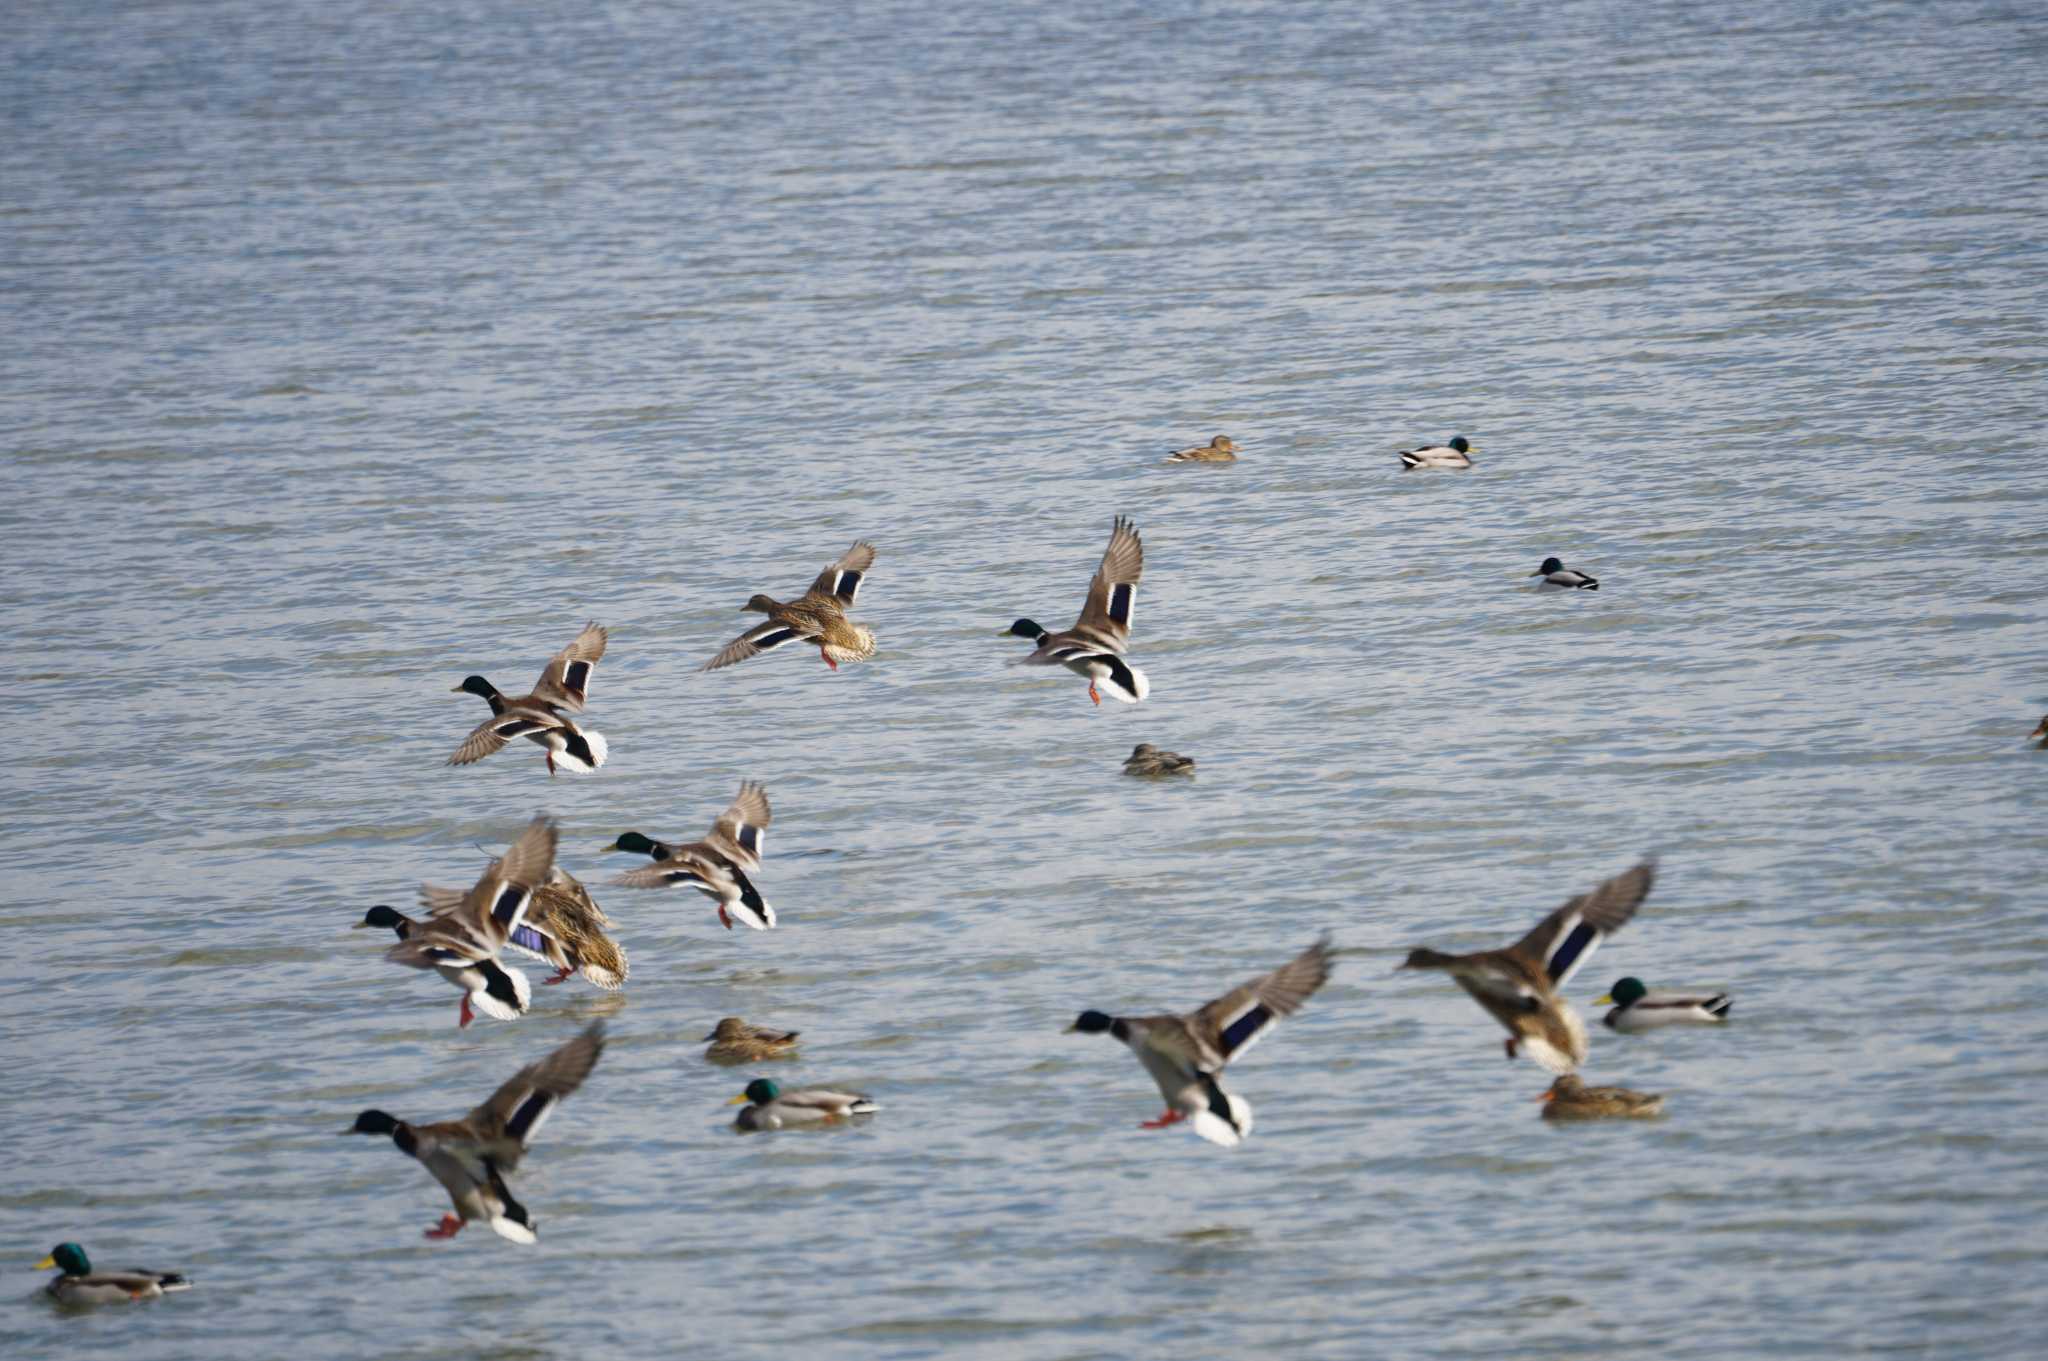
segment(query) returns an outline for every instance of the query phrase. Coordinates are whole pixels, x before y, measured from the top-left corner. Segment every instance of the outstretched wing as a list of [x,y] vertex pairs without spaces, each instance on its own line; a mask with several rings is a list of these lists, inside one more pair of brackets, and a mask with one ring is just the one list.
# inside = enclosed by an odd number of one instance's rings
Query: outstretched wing
[[817,636],[818,630],[806,621],[787,618],[773,618],[751,628],[730,643],[700,670],[707,671],[721,669],[792,642]]
[[1201,1057],[1203,1071],[1212,1073],[1244,1052],[1279,1020],[1296,1012],[1329,977],[1331,942],[1327,934],[1289,962],[1203,1006],[1189,1020],[1189,1030],[1213,1052]]
[[[472,925],[483,937],[495,937],[500,944],[519,926],[537,888],[551,873],[558,833],[553,819],[543,815],[533,819],[503,857],[490,863],[480,878],[451,913],[437,913],[435,921],[457,920]],[[434,906],[423,891],[422,900]]]
[[[589,1076],[605,1047],[604,1026],[600,1020],[540,1060],[525,1066],[465,1118],[484,1142],[508,1141],[522,1151],[531,1143],[559,1100],[575,1092]],[[502,1148],[495,1153],[495,1160],[503,1171],[516,1171],[518,1153]]]
[[532,692],[534,697],[570,712],[583,712],[587,701],[589,683],[597,663],[603,655],[608,641],[608,629],[594,622],[587,624],[575,640],[556,654],[546,666]]
[[513,739],[563,725],[560,720],[537,709],[509,707],[504,712],[494,715],[476,727],[445,764],[458,766],[473,763],[497,752]]
[[1544,918],[1535,928],[1508,950],[1547,977],[1553,990],[1561,989],[1591,955],[1603,938],[1629,921],[1655,883],[1656,861],[1646,860],[1574,898]]
[[809,590],[811,594],[836,597],[842,607],[851,607],[854,603],[860,586],[876,555],[876,550],[870,542],[858,541],[836,562],[822,571]]
[[1121,515],[1115,521],[1111,539],[1091,583],[1083,609],[1071,633],[1087,640],[1092,647],[1120,654],[1127,648],[1137,588],[1142,572],[1143,552],[1139,534],[1132,522]]
[[771,821],[771,812],[764,786],[754,781],[745,781],[733,802],[719,815],[707,840],[712,847],[741,867],[758,869],[765,842],[765,831]]

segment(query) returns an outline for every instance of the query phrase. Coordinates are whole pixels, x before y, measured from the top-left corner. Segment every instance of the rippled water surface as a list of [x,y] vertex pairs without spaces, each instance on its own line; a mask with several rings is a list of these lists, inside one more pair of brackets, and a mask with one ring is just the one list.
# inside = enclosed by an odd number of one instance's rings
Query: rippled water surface
[[[14,1275],[0,1340],[8,1357],[839,1357],[2032,1355],[2047,1321],[2041,754],[2044,491],[2044,20],[2019,4],[913,6],[25,4],[0,32],[0,424],[10,725],[0,1220]],[[463,882],[537,810],[562,818],[564,865],[601,884],[618,831],[698,835],[744,777],[767,782],[776,814],[762,883],[783,929],[725,933],[701,898],[600,889],[634,965],[626,992],[541,988],[532,1016],[456,1030],[451,988],[390,966],[351,922],[423,881]],[[1649,850],[1664,859],[1656,894],[1571,987],[1582,1007],[1619,974],[1738,993],[1727,1030],[1595,1039],[1589,1075],[1670,1094],[1661,1123],[1559,1130],[1537,1120],[1538,1068],[1502,1062],[1497,1028],[1445,980],[1393,972],[1407,947],[1483,948]],[[520,1176],[542,1242],[420,1239],[445,1202],[390,1146],[333,1135],[363,1106],[444,1119],[597,1016],[616,1041]],[[1183,1009],[1282,961],[1327,927],[1346,951],[1331,986],[1232,1072],[1259,1125],[1241,1150],[1136,1128],[1158,1096],[1115,1044],[1058,1033],[1079,1009]],[[530,746],[460,770],[441,764],[483,710],[448,688],[471,670],[520,688],[587,617],[613,628],[588,715],[614,753],[595,777],[550,779]],[[1066,622],[1119,511],[1147,542],[1134,652],[1155,685],[1147,704],[1091,706],[1077,678],[1012,668],[1016,615]],[[723,1103],[750,1075],[706,1065],[698,1036],[733,1012],[805,1032],[793,1079],[857,1087],[887,1109],[855,1130],[738,1138]],[[858,536],[881,549],[859,606],[883,650],[833,675],[801,648],[701,675],[754,591],[793,592]],[[26,1267],[59,1239],[195,1276],[198,1289],[147,1308],[58,1316]],[[1481,449],[1469,474],[1400,474],[1393,451],[1460,432]],[[1196,755],[1195,781],[1142,785],[1117,770],[1141,739]],[[1552,552],[1602,578],[1598,594],[1537,595],[1525,575]],[[1225,431],[1245,449],[1236,466],[1163,467],[1162,454]]]

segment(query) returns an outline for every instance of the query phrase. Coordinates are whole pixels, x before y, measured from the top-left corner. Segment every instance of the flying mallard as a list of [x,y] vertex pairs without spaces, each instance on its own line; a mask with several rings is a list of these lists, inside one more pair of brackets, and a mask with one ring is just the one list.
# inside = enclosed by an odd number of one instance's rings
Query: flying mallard
[[1235,461],[1237,445],[1228,437],[1220,434],[1213,437],[1209,445],[1192,447],[1174,452],[1163,461],[1170,463],[1207,462],[1221,463]]
[[1130,776],[1153,777],[1194,773],[1195,763],[1193,759],[1171,752],[1162,751],[1149,743],[1139,743],[1134,748],[1130,757],[1123,763],[1123,773]]
[[1575,569],[1568,569],[1557,557],[1548,557],[1531,576],[1544,578],[1538,590],[1552,588],[1598,590],[1599,584],[1596,578]]
[[142,1301],[191,1288],[191,1282],[181,1274],[132,1267],[116,1271],[94,1272],[84,1249],[77,1243],[67,1242],[59,1245],[34,1266],[39,1270],[56,1267],[60,1274],[50,1279],[45,1288],[46,1293],[61,1303],[83,1305]]
[[1412,951],[1401,968],[1443,970],[1511,1033],[1503,1048],[1510,1060],[1525,1046],[1530,1056],[1552,1073],[1568,1073],[1585,1061],[1589,1044],[1583,1023],[1560,991],[1606,935],[1618,929],[1631,918],[1655,882],[1655,861],[1647,860],[1555,909],[1521,940],[1506,948],[1453,956],[1422,947]]
[[1421,468],[1432,469],[1465,469],[1474,465],[1470,455],[1477,450],[1461,436],[1455,436],[1446,444],[1421,447],[1410,451],[1402,451],[1399,455],[1404,471]]
[[1139,1126],[1156,1130],[1188,1119],[1199,1136],[1225,1147],[1237,1146],[1251,1131],[1253,1120],[1250,1104],[1221,1088],[1220,1072],[1282,1018],[1294,1014],[1327,979],[1330,968],[1330,941],[1327,935],[1285,965],[1238,988],[1184,1016],[1115,1017],[1096,1010],[1084,1011],[1065,1033],[1110,1034],[1128,1046],[1155,1081],[1169,1106],[1164,1114]]
[[573,642],[552,657],[531,693],[515,698],[504,697],[484,676],[472,674],[452,690],[479,695],[490,704],[492,717],[476,727],[446,763],[452,766],[474,763],[502,749],[511,738],[523,736],[545,748],[550,775],[559,767],[583,774],[603,765],[609,748],[601,732],[583,730],[566,715],[584,711],[591,676],[607,645],[608,630],[590,622]]
[[867,1096],[821,1088],[809,1088],[785,1091],[773,1079],[754,1079],[741,1094],[731,1099],[727,1105],[745,1105],[736,1118],[735,1127],[748,1132],[837,1123],[849,1116],[879,1111],[881,1107]]
[[1054,634],[1026,617],[1018,619],[1004,633],[1035,640],[1037,650],[1019,660],[1019,664],[1062,666],[1089,679],[1089,697],[1099,706],[1098,682],[1119,700],[1130,703],[1142,701],[1149,692],[1149,679],[1125,660],[1137,587],[1142,573],[1143,551],[1139,534],[1132,522],[1120,516],[1115,520],[1111,539],[1091,583],[1079,618],[1072,628]]
[[472,1006],[497,1019],[512,1019],[524,1014],[530,1001],[530,987],[522,971],[502,965],[497,956],[520,926],[537,889],[549,879],[557,837],[554,820],[545,816],[535,818],[502,859],[492,862],[474,886],[456,902],[423,921],[401,923],[390,909],[372,909],[361,926],[392,926],[402,937],[385,955],[392,962],[420,969],[433,969],[464,992],[458,1023],[464,1028],[473,1020]]
[[728,1017],[720,1020],[713,1032],[702,1038],[712,1042],[706,1052],[706,1058],[713,1062],[728,1064],[792,1057],[799,1032],[775,1030],[750,1024],[737,1017]]
[[764,787],[756,782],[744,781],[735,800],[720,814],[709,834],[701,841],[679,846],[653,840],[635,831],[623,834],[602,850],[649,855],[655,863],[623,874],[613,883],[638,888],[660,888],[688,884],[718,903],[719,919],[731,930],[735,916],[756,930],[775,927],[777,916],[748,878],[748,871],[758,872],[771,813]]
[[1541,1116],[1547,1120],[1583,1120],[1615,1117],[1626,1118],[1650,1118],[1661,1114],[1664,1097],[1660,1094],[1648,1094],[1617,1086],[1586,1086],[1576,1074],[1560,1074],[1540,1099],[1546,1103]]
[[1724,1023],[1733,1001],[1724,993],[1685,993],[1649,990],[1638,978],[1626,977],[1617,981],[1608,994],[1596,1000],[1595,1005],[1615,1004],[1603,1019],[1606,1026],[1619,1032],[1636,1032],[1673,1025],[1691,1024],[1712,1025]]
[[[609,936],[610,921],[582,883],[557,864],[535,892],[521,924],[512,931],[506,945],[519,953],[548,962],[558,972],[542,981],[543,985],[558,984],[579,973],[592,985],[608,991],[619,990],[628,975],[627,953]],[[420,901],[436,916],[452,911],[464,895],[460,890],[423,885],[419,892]],[[365,924],[396,925],[389,921],[370,922]]]
[[816,644],[826,665],[835,671],[841,661],[865,661],[877,651],[872,631],[847,619],[843,611],[852,607],[862,582],[877,553],[872,543],[858,540],[838,561],[823,570],[803,597],[790,602],[779,602],[764,594],[753,595],[742,610],[765,613],[769,620],[744,632],[701,669],[705,671],[720,669],[791,642],[800,640]]
[[447,1192],[456,1209],[424,1234],[429,1239],[451,1238],[469,1221],[483,1219],[501,1236],[525,1245],[537,1242],[537,1226],[530,1214],[514,1197],[506,1181],[557,1104],[583,1084],[601,1055],[605,1042],[603,1025],[599,1021],[542,1059],[525,1066],[482,1104],[460,1119],[414,1126],[375,1109],[364,1110],[343,1134],[387,1135],[401,1151],[423,1164]]

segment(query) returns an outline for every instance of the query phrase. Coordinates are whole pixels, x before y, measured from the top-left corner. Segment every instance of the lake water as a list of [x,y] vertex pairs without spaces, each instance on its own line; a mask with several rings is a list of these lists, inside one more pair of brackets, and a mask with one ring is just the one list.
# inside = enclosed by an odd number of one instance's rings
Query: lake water
[[[2048,524],[2042,12],[2014,4],[876,6],[24,4],[0,34],[3,620],[12,643],[0,1224],[18,1264],[0,1338],[7,1357],[1016,1357],[2032,1356],[2048,1321],[2042,755],[2021,740],[2048,706],[2040,630]],[[625,992],[542,988],[527,1019],[455,1029],[453,989],[382,962],[362,910],[460,881],[539,810],[562,818],[562,864],[601,884],[617,832],[697,836],[745,777],[766,781],[776,817],[760,882],[783,929],[725,933],[699,896],[598,889],[633,960]],[[1570,988],[1582,1008],[1620,974],[1736,992],[1725,1030],[1594,1038],[1588,1076],[1670,1094],[1660,1123],[1557,1129],[1536,1118],[1545,1077],[1446,979],[1393,972],[1409,946],[1481,949],[1653,850],[1662,881]],[[446,1119],[597,1016],[616,1040],[518,1179],[542,1241],[421,1240],[446,1199],[387,1144],[334,1137],[361,1107]],[[1135,1129],[1159,1099],[1119,1045],[1058,1033],[1079,1009],[1181,1010],[1283,961],[1327,927],[1346,951],[1331,985],[1231,1072],[1259,1125],[1241,1150]],[[597,776],[551,780],[527,744],[464,770],[442,765],[483,708],[448,688],[473,670],[515,689],[589,617],[613,629],[588,715],[613,748]],[[1015,668],[1010,619],[1070,620],[1117,512],[1136,518],[1148,548],[1133,650],[1153,697],[1095,709],[1074,676]],[[698,1036],[732,1013],[804,1031],[803,1060],[778,1075],[869,1091],[885,1112],[840,1133],[735,1137],[724,1102],[752,1074],[708,1066]],[[882,652],[833,675],[801,648],[701,675],[753,592],[792,593],[859,536],[881,550],[858,607]],[[199,1287],[146,1308],[59,1317],[27,1265],[69,1237],[100,1259],[187,1270]],[[1461,432],[1480,448],[1470,473],[1400,474],[1394,451]],[[1118,773],[1141,739],[1197,756],[1195,781],[1145,785]],[[1525,575],[1551,553],[1602,578],[1599,593],[1538,594]],[[1228,468],[1158,462],[1221,431],[1245,450]]]

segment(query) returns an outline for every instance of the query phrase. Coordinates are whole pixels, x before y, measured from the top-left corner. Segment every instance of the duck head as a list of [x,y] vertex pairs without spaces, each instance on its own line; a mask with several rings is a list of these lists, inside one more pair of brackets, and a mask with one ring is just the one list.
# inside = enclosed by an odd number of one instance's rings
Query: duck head
[[612,843],[601,848],[601,852],[622,852],[644,855],[657,855],[661,849],[661,844],[635,831],[630,831],[621,835]]
[[1034,621],[1028,618],[1018,618],[1008,629],[1004,630],[1002,636],[1019,636],[1035,641],[1042,639],[1047,631]]
[[1448,447],[1461,454],[1469,454],[1473,451],[1464,436],[1454,436],[1448,443]]
[[766,594],[757,593],[748,600],[742,608],[742,612],[758,612],[768,615],[780,607],[778,602]]
[[90,1262],[84,1249],[77,1243],[67,1242],[58,1245],[43,1259],[37,1263],[35,1269],[45,1269],[55,1266],[67,1276],[82,1276],[90,1274]]
[[481,675],[471,674],[450,691],[456,693],[472,693],[487,700],[499,694],[497,688]]
[[352,929],[381,928],[402,930],[410,923],[406,917],[388,905],[375,905],[367,911],[363,920],[353,925]]
[[1608,994],[1596,1000],[1593,1005],[1616,1005],[1624,1007],[1632,1005],[1647,995],[1647,989],[1641,980],[1631,976],[1620,979],[1613,985]]
[[1105,1013],[1091,1009],[1081,1013],[1073,1024],[1066,1028],[1063,1033],[1099,1034],[1109,1032],[1114,1024],[1114,1018]]
[[360,1113],[351,1127],[340,1132],[345,1135],[353,1134],[372,1135],[390,1135],[398,1129],[400,1122],[382,1110],[370,1109]]
[[1555,557],[1547,557],[1537,570],[1528,575],[1533,577],[1546,576],[1563,570],[1564,566],[1561,560]]
[[727,1104],[732,1105],[748,1104],[759,1105],[769,1104],[779,1097],[781,1089],[774,1080],[762,1078],[751,1081],[741,1094],[731,1099]]

